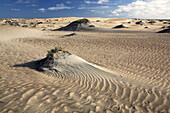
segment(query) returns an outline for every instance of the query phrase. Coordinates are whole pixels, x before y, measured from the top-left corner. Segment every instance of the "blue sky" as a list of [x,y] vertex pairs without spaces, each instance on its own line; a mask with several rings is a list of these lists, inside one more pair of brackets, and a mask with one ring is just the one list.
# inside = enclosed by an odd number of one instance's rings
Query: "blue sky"
[[170,19],[170,0],[0,0],[0,18],[44,18],[65,17],[99,17],[120,18],[141,18],[146,19],[144,18],[155,19]]

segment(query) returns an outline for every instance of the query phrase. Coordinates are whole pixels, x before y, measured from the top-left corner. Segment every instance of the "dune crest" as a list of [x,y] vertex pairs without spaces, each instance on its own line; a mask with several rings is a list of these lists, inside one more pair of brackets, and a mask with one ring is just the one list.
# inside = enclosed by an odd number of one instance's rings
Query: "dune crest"
[[72,22],[68,25],[64,27],[54,30],[52,31],[58,31],[56,30],[61,31],[90,31],[95,30],[95,28],[94,30],[95,26],[91,24],[89,20],[87,19],[80,19]]
[[[57,50],[57,52],[53,50],[53,54],[51,56],[47,55],[47,57],[43,59],[38,61],[36,64],[38,70],[44,72],[48,75],[57,79],[68,81],[72,84],[74,83],[79,84],[77,85],[81,87],[81,95],[85,95],[84,91],[86,92],[94,90],[96,90],[100,91],[104,93],[111,93],[113,97],[112,98],[118,107],[122,104],[129,107],[124,108],[120,108],[120,112],[124,109],[127,111],[131,111],[149,112],[151,111],[156,112],[159,110],[163,109],[168,110],[168,108],[167,104],[168,98],[164,98],[169,93],[162,89],[161,89],[154,85],[149,83],[144,83],[139,80],[139,82],[136,78],[136,81],[132,79],[126,78],[105,69],[99,66],[92,64],[77,56],[61,50]],[[70,97],[76,100],[76,99],[80,98],[81,103],[83,98],[78,94],[75,92],[69,92]],[[93,100],[93,98],[89,96],[85,98],[88,100]],[[134,105],[131,109],[130,105]],[[99,111],[100,112],[104,112],[100,109]],[[97,107],[101,108],[101,106],[95,106]],[[114,112],[118,110],[119,109],[115,109]],[[97,110],[99,108],[96,108],[96,112]],[[106,104],[110,104],[112,103],[108,103]],[[55,96],[55,91],[54,94]]]

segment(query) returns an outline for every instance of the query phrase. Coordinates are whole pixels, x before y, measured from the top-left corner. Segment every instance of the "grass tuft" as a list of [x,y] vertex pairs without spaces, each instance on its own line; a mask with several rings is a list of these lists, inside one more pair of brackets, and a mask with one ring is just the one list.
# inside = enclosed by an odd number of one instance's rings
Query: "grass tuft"
[[46,56],[48,59],[53,59],[54,58],[54,54],[60,51],[62,51],[62,48],[60,47],[54,47],[56,48],[52,49],[49,51],[48,52]]

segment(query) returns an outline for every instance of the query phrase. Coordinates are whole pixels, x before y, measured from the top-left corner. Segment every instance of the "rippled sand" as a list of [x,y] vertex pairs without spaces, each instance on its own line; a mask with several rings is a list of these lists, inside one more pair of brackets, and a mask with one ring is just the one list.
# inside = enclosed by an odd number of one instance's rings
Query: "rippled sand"
[[[169,79],[170,61],[169,56],[170,46],[170,34],[144,33],[110,33],[88,32],[75,32],[77,35],[67,37],[67,35],[74,32],[54,31],[42,31],[35,29],[24,28],[8,26],[0,26],[0,112],[26,112],[31,113],[36,112],[40,113],[47,112],[59,113],[68,112],[80,112],[91,113],[95,112],[104,113],[102,112],[111,113],[119,112],[121,113],[136,112],[142,113],[151,112],[161,112],[166,113],[170,112],[170,90]],[[57,46],[61,46],[64,50],[69,51],[72,55],[57,60],[58,64],[53,66],[54,67],[49,74],[37,71],[35,68],[35,61],[45,58],[48,50],[52,49]]]

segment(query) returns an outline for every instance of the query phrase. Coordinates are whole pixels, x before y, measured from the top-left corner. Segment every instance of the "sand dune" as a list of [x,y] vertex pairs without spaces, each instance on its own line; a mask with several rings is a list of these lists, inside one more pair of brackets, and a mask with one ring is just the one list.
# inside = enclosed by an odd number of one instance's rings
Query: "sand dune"
[[170,33],[170,29],[168,28],[169,29],[165,29],[158,32],[159,33]]
[[43,34],[44,33],[38,30],[25,28],[24,29],[19,27],[9,26],[11,27],[7,26],[0,26],[1,30],[0,28],[0,40],[7,40],[15,38],[21,38],[36,37],[41,37]]
[[[90,111],[103,112],[109,111],[112,112],[132,112],[136,111],[145,112],[149,112],[168,111],[169,100],[167,94],[170,95],[167,91],[167,87],[161,88],[151,83],[155,81],[148,81],[146,78],[144,83],[136,76],[135,81],[129,78],[125,77],[122,78],[120,75],[114,74],[114,72],[104,69],[99,66],[96,66],[75,55],[71,55],[66,53],[62,53],[57,56],[57,58],[53,59],[53,63],[42,60],[38,61],[35,65],[39,66],[41,69],[54,79],[66,82],[69,82],[67,87],[63,86],[59,88],[58,86],[49,86],[29,84],[22,84],[18,85],[15,89],[7,89],[7,91],[1,95],[0,100],[4,112],[6,107],[12,107],[14,104],[19,106],[25,112],[61,112],[71,112],[75,111],[80,112],[92,112]],[[18,103],[23,103],[20,105],[16,104]],[[19,91],[16,90],[19,89]]]
[[[77,35],[66,36],[74,32],[70,31],[41,31],[41,29],[33,28],[33,29],[4,25],[0,27],[0,106],[0,112],[40,112],[38,113],[47,112],[57,113],[70,112],[101,113],[105,112],[110,113],[120,112],[121,113],[135,112],[144,113],[150,112],[151,113],[159,112],[166,113],[170,112],[169,104],[170,106],[169,63],[169,39],[170,35],[167,33],[138,33],[131,31],[133,33],[86,32],[74,31]],[[70,53],[62,52],[54,54],[54,58],[49,60],[46,56],[48,50],[52,49],[57,46],[60,46]],[[68,38],[60,38],[64,36]],[[106,19],[101,22],[104,22]]]
[[[99,26],[97,26],[93,24],[87,19],[81,19],[74,21],[67,25],[58,29],[51,30],[54,31],[81,31],[96,32],[106,32],[121,33],[135,33],[133,32],[137,33],[141,33],[150,32],[152,31],[142,31],[138,30],[140,31],[129,30],[131,31],[127,30],[115,30]],[[119,25],[114,28],[128,28],[128,27]]]
[[118,25],[112,28],[128,28],[128,27],[121,24],[122,25]]
[[79,20],[73,21],[73,22],[66,26],[58,29],[52,30],[55,31],[94,31],[98,32],[96,31],[100,32],[99,31],[101,32],[104,31],[102,32],[106,31],[110,31],[111,33],[111,30],[110,29],[106,29],[99,27],[94,26],[96,25],[91,24],[89,20],[87,19],[81,19]]

